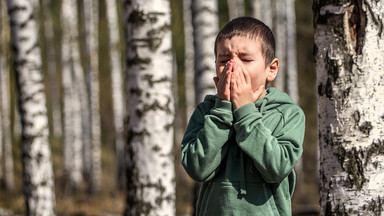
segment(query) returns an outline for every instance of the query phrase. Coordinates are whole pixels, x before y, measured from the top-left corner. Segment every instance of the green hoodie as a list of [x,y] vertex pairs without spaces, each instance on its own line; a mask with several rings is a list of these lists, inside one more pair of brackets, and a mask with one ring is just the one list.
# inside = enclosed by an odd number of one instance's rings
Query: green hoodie
[[231,102],[222,100],[212,95],[206,96],[205,100],[198,105],[191,117],[182,142],[182,150],[181,162],[189,176],[196,181],[203,182],[197,205],[197,215],[219,216],[230,215],[237,215],[241,216],[250,215],[291,215],[291,197],[293,193],[295,182],[295,175],[293,169],[302,154],[302,144],[304,136],[305,118],[303,111],[296,105],[288,95],[274,88],[268,88],[266,96],[253,103],[247,104],[233,111]]

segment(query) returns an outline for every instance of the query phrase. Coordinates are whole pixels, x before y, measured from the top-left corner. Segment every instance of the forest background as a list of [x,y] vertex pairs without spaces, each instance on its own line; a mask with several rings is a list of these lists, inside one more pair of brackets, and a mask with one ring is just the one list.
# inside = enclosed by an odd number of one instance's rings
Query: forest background
[[[112,93],[109,53],[108,32],[108,26],[106,12],[106,0],[99,0],[99,57],[100,102],[102,157],[102,185],[100,191],[93,195],[83,192],[79,192],[68,196],[63,189],[62,146],[62,137],[51,136],[50,141],[52,149],[56,191],[56,214],[61,215],[95,215],[120,214],[124,211],[126,194],[117,187],[115,178],[116,174],[115,149],[114,143],[115,135],[113,120]],[[296,9],[298,82],[299,94],[299,104],[303,109],[307,117],[303,159],[303,175],[299,181],[293,199],[293,212],[298,215],[302,212],[317,212],[319,198],[318,189],[317,123],[315,72],[313,57],[313,23],[312,2],[305,0],[296,0],[295,5]],[[176,79],[177,84],[176,127],[175,144],[176,190],[177,215],[186,215],[192,213],[193,191],[193,183],[179,165],[180,132],[182,134],[187,123],[185,92],[184,86],[185,78],[185,69],[184,62],[185,58],[183,16],[183,1],[171,0],[171,9],[173,49],[175,56]],[[14,162],[15,189],[11,191],[0,190],[0,209],[9,209],[15,214],[22,215],[25,211],[25,205],[22,191],[20,133],[16,104],[17,99],[15,73],[11,72],[10,77],[10,121],[10,131],[12,138],[12,147]],[[59,54],[60,36],[63,30],[60,23],[60,1],[51,1],[51,9],[53,15],[55,50]],[[219,26],[221,27],[230,19],[227,1],[218,0],[218,8]],[[119,4],[118,16],[120,20],[121,52],[124,59],[125,49],[124,40],[122,8]],[[50,81],[45,78],[48,113],[50,120],[50,129],[52,132],[50,101]],[[42,53],[42,59],[46,58],[45,41],[40,41]],[[83,10],[83,1],[77,1],[79,13]],[[245,14],[249,13],[248,9],[249,1],[245,1]],[[47,66],[42,66],[45,77],[48,77]],[[83,20],[79,18],[79,26],[84,25]],[[40,17],[39,24],[44,21]],[[287,61],[281,64],[289,64]],[[80,34],[85,33],[79,30]],[[40,30],[40,35],[44,34]]]

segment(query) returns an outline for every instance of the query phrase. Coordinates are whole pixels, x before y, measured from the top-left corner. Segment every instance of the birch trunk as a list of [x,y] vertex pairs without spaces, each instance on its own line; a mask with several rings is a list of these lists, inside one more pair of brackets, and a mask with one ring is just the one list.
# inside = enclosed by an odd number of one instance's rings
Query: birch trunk
[[119,32],[116,1],[114,0],[106,1],[107,11],[107,18],[109,27],[110,61],[111,74],[112,86],[112,95],[114,115],[115,141],[116,156],[117,172],[117,183],[118,187],[122,189],[126,188],[126,176],[124,158],[124,147],[125,143],[124,130],[124,118],[125,114],[124,111],[125,109],[123,93],[123,83],[121,55],[119,48],[120,41]]
[[217,0],[192,0],[191,10],[192,8],[192,19],[194,43],[195,63],[195,89],[196,103],[199,103],[203,101],[205,96],[209,94],[215,94],[216,92],[213,77],[216,76],[215,67],[215,57],[213,52],[215,39],[219,28],[217,12],[218,13]]
[[263,21],[266,25],[272,29],[273,29],[273,9],[272,11],[273,6],[272,2],[275,0],[270,1],[268,0],[261,0],[261,6],[262,10],[261,17],[261,21]]
[[296,28],[295,5],[295,0],[286,0],[286,16],[287,20],[286,24],[287,28],[286,45],[286,60],[285,65],[286,63],[287,78],[286,76],[287,82],[287,92],[295,103],[299,103],[298,80],[297,76],[298,72],[297,67],[297,63],[296,40]]
[[244,16],[245,13],[244,2],[243,0],[227,0],[229,15],[230,20],[231,20],[240,16]]
[[184,33],[185,37],[184,39],[185,53],[184,70],[185,74],[185,78],[184,89],[185,87],[186,115],[187,113],[186,119],[189,119],[196,105],[196,100],[194,82],[195,78],[194,77],[194,55],[193,34],[192,19],[191,8],[191,4],[192,0],[183,0],[183,13]]
[[84,85],[84,79],[78,78],[84,76],[79,60],[80,60],[79,47],[79,39],[77,23],[78,23],[77,4],[75,0],[62,1],[62,26],[64,30],[62,36],[62,75],[64,118],[64,167],[67,180],[69,184],[66,189],[70,191],[73,189],[79,189],[83,182],[83,167],[82,163],[83,159],[82,154],[83,142],[82,138],[83,132],[81,127],[82,123],[82,119],[80,99],[81,90],[78,86],[82,84]]
[[0,62],[0,96],[1,100],[0,102],[1,106],[0,121],[1,127],[0,135],[1,151],[2,149],[1,155],[2,159],[0,160],[3,164],[2,169],[3,173],[2,176],[4,183],[5,190],[11,191],[14,190],[14,164],[13,159],[11,137],[12,137],[10,127],[11,129],[10,118],[10,90],[9,65],[8,56],[9,52],[7,51],[9,42],[9,30],[6,26],[6,16],[5,3],[1,2],[0,11],[1,20],[0,41],[3,42],[1,47]]
[[383,207],[384,179],[384,155],[383,151],[384,141],[384,113],[383,106],[384,88],[383,84],[384,70],[384,50],[383,19],[384,7],[383,2],[371,0],[363,1],[343,1],[337,2],[315,0],[313,5],[314,13],[315,35],[314,34],[318,93],[320,164],[320,177],[321,215],[382,215],[384,211]]
[[26,199],[26,205],[27,215],[55,215],[54,211],[55,203],[54,184],[53,171],[51,159],[51,152],[48,138],[49,134],[47,112],[45,105],[46,101],[43,82],[43,77],[41,69],[41,60],[40,49],[38,45],[38,41],[36,23],[33,17],[33,8],[30,1],[22,0],[7,0],[8,12],[10,18],[12,43],[14,54],[14,64],[17,76],[20,115],[22,120],[22,132],[23,178],[23,189]]
[[172,155],[173,139],[174,104],[172,86],[172,67],[173,63],[170,24],[171,26],[170,5],[168,0],[149,0],[145,2],[138,0],[124,2],[127,52],[127,70],[126,74],[127,80],[127,100],[129,115],[128,123],[127,160],[127,170],[128,186],[127,203],[125,215],[175,215],[175,184],[174,159]]
[[87,70],[87,80],[89,96],[90,121],[91,133],[90,163],[91,167],[88,171],[88,181],[90,182],[89,189],[91,193],[99,192],[101,181],[101,131],[100,120],[99,97],[99,82],[98,75],[99,71],[98,56],[98,19],[99,15],[98,6],[99,8],[98,1],[94,0],[84,0],[85,25],[86,35],[86,48],[90,64]]
[[274,0],[273,12],[275,18],[273,26],[270,26],[271,29],[273,29],[276,41],[276,56],[280,62],[279,66],[278,75],[274,82],[275,87],[282,91],[286,91],[286,76],[287,72],[286,69],[286,65],[291,63],[286,62],[287,42],[286,44],[287,36],[287,21],[286,12],[287,0]]
[[251,16],[256,18],[260,20],[262,20],[262,11],[263,13],[262,6],[262,0],[251,0],[250,2],[251,12]]

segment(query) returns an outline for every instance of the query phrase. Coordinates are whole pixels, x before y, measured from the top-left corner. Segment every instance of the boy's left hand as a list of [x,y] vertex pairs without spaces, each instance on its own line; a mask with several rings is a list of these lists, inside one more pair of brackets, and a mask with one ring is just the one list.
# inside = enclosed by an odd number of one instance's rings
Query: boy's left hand
[[244,105],[249,103],[253,103],[262,96],[262,95],[264,91],[264,85],[259,86],[257,90],[254,93],[253,90],[252,85],[251,78],[248,72],[241,63],[237,62],[234,64],[233,71],[231,77],[231,96],[230,96],[234,109],[236,109]]

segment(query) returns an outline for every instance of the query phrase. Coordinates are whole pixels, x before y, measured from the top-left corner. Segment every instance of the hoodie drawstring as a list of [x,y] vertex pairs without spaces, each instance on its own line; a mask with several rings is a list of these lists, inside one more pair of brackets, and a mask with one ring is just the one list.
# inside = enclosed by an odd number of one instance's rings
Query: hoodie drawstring
[[246,195],[246,190],[245,177],[245,173],[244,169],[245,171],[244,162],[243,151],[240,151],[240,194],[239,194],[241,198],[244,195]]
[[267,98],[263,98],[262,104],[261,105],[259,111],[261,114],[263,112],[264,108],[266,105],[268,101],[268,99]]

